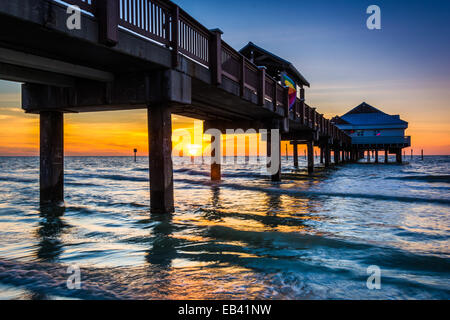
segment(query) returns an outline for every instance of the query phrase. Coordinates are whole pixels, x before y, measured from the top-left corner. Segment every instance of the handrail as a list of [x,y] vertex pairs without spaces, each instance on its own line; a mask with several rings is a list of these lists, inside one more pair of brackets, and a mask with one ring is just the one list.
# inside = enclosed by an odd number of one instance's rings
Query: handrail
[[288,90],[276,80],[221,39],[221,30],[209,30],[170,0],[65,0],[68,4],[77,5],[82,9],[91,13],[99,19],[101,32],[105,33],[101,38],[106,45],[114,45],[118,42],[117,30],[120,26],[159,43],[172,50],[172,63],[175,68],[178,64],[179,54],[183,55],[211,70],[212,84],[221,85],[223,76],[239,84],[241,97],[245,99],[247,90],[257,95],[258,104],[263,105],[269,100],[275,112],[279,106],[285,110],[284,115],[287,119],[293,113],[294,119],[298,119],[306,126],[335,138],[341,130],[334,126],[329,120],[319,116],[315,110],[304,103],[304,88],[300,91],[301,99],[297,98],[294,109],[289,111],[289,103]]

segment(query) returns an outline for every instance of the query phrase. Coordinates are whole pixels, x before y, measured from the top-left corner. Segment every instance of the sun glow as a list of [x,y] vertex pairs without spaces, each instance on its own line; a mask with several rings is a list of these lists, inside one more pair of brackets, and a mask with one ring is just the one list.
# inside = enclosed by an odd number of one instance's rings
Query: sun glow
[[200,155],[200,151],[202,150],[202,146],[194,144],[190,144],[186,146],[186,147],[190,156],[196,156]]

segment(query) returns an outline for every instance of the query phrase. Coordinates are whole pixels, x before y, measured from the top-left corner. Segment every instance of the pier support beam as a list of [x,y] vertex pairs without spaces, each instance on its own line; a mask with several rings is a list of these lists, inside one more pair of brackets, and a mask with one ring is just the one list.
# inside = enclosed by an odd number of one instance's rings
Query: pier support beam
[[334,161],[335,165],[339,164],[339,154],[340,152],[338,148],[335,148],[334,151]]
[[376,150],[375,151],[375,163],[377,163],[378,165],[379,161],[379,153],[378,149]]
[[216,137],[212,136],[211,139],[211,168],[211,180],[214,181],[220,181],[221,179],[221,167],[220,158],[221,160],[222,156],[217,154],[217,158],[215,154],[221,152],[222,148],[221,141],[217,144],[217,148],[213,148],[212,146],[216,144],[216,140],[215,142]]
[[371,157],[370,150],[367,150],[367,162],[370,163],[371,161]]
[[[278,168],[277,172],[271,175],[271,179],[273,182],[277,182],[281,181],[281,137],[282,136],[278,135],[278,150],[272,150],[272,144],[273,142],[277,143],[276,142],[272,140],[276,138],[273,136],[270,129],[269,128],[267,135],[267,155],[268,159],[271,159],[269,164],[268,162],[268,167],[276,165],[278,166]],[[278,154],[273,156],[277,159],[272,158],[272,151],[276,152]],[[279,163],[273,165],[272,160],[273,160]],[[278,129],[280,128],[275,128]]]
[[173,174],[172,151],[172,136],[171,113],[171,104],[166,102],[156,105],[152,105],[148,110],[149,153],[150,189],[151,213],[170,213],[174,212],[174,195]]
[[323,164],[324,162],[324,148],[322,147],[320,147],[320,163]]
[[40,112],[40,200],[41,204],[58,203],[64,201],[64,147],[63,138],[64,134],[63,113],[51,111]]
[[385,164],[387,164],[389,160],[388,161],[389,154],[389,150],[387,149],[385,149]]
[[298,144],[295,140],[295,142],[293,142],[293,153],[294,167],[297,168],[299,167],[298,154]]
[[330,148],[328,144],[326,145],[325,146],[324,151],[325,163],[325,167],[329,167],[330,166],[331,154]]
[[307,149],[308,167],[308,174],[312,174],[314,171],[314,154],[313,141],[308,141],[307,144]]
[[396,161],[398,164],[402,164],[402,151],[400,148],[398,151],[397,149],[396,156]]

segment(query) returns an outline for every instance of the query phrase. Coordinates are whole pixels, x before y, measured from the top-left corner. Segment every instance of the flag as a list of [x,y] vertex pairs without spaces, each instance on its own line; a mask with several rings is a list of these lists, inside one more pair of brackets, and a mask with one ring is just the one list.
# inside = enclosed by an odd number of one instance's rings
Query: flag
[[289,109],[291,112],[293,108],[296,100],[297,94],[297,90],[295,82],[288,76],[284,73],[282,75],[282,83],[289,88]]

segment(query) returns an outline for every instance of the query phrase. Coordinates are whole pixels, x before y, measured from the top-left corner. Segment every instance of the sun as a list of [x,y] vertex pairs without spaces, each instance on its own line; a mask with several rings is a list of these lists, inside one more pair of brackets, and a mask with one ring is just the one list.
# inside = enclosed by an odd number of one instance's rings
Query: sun
[[187,149],[190,156],[194,156],[198,155],[198,154],[202,147],[199,145],[194,144],[190,144],[186,146]]

